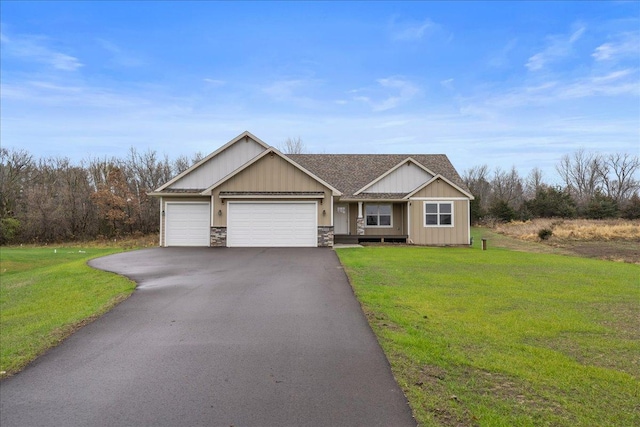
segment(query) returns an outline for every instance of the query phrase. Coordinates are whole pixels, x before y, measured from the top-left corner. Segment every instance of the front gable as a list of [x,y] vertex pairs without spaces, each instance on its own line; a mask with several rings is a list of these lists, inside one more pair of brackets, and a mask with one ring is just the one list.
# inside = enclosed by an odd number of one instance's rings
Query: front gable
[[414,191],[406,196],[407,199],[422,198],[464,198],[473,200],[473,196],[469,193],[466,192],[452,182],[440,175],[437,175]]
[[216,186],[215,191],[226,192],[282,193],[291,192],[323,192],[328,191],[331,195],[332,189],[304,171],[297,166],[274,151],[270,151],[251,164],[224,180],[220,185]]
[[370,193],[405,194],[414,190],[426,182],[433,178],[434,174],[416,161],[409,157],[398,164],[353,194],[356,195],[363,193]]
[[158,192],[165,190],[201,190],[210,187],[269,148],[267,144],[248,132],[244,132],[219,149],[214,152],[158,189]]

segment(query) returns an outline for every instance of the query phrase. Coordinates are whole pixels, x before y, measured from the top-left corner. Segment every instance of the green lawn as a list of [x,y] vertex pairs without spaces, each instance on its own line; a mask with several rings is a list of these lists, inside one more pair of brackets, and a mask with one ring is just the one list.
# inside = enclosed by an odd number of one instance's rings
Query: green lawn
[[0,372],[0,378],[15,373],[36,357],[65,338],[79,326],[107,311],[114,305],[131,294],[136,284],[117,275],[92,269],[85,264],[89,259],[121,251],[116,248],[0,248]]
[[640,426],[640,266],[544,253],[529,253],[491,247],[481,252],[477,235],[475,248],[372,247],[337,250],[365,312],[420,423],[426,426],[470,425],[493,426]]

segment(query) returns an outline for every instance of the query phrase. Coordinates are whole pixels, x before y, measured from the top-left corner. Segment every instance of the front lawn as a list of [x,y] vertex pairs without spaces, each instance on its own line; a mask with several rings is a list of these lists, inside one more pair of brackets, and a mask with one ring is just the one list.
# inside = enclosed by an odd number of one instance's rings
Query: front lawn
[[0,378],[15,373],[36,357],[65,338],[78,327],[100,315],[131,294],[136,285],[132,282],[114,274],[92,269],[85,264],[89,259],[121,251],[115,248],[16,248],[0,248]]
[[480,251],[477,236],[475,248],[371,247],[337,250],[363,308],[391,364],[396,379],[405,392],[419,422],[426,426],[470,425],[495,426],[640,426],[640,266],[552,254],[520,252],[490,246],[488,251]]

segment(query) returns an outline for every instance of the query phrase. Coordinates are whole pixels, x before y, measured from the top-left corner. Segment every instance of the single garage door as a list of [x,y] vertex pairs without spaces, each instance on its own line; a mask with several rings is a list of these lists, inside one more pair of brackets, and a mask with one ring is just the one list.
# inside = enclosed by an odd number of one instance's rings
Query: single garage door
[[232,247],[317,247],[317,207],[315,202],[251,203],[229,202],[228,207],[227,238],[227,246]]
[[186,202],[172,203],[168,202],[165,207],[166,225],[166,246],[210,246],[210,207],[209,203]]

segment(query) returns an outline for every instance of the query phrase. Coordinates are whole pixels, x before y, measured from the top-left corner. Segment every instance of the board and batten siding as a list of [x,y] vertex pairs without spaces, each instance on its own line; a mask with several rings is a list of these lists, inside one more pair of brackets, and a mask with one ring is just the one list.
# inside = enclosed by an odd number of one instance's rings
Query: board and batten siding
[[[310,199],[318,201],[318,226],[330,226],[332,213],[331,201],[333,192],[328,188],[290,163],[279,156],[274,154],[265,156],[256,162],[221,184],[220,186],[213,189],[214,209],[214,226],[227,226],[227,206],[219,196],[221,192],[324,192],[324,199]],[[266,200],[273,201],[279,200],[286,201],[292,201],[296,199],[279,199],[274,197]],[[250,196],[243,200],[251,200]],[[218,211],[221,211],[219,216]]]
[[[365,235],[402,235],[407,234],[406,223],[406,203],[393,203],[393,208],[392,227],[388,228],[381,227],[371,228],[365,226]],[[349,234],[353,235],[357,234],[356,224],[358,211],[358,203],[349,203]],[[363,202],[363,218],[365,215],[365,206],[367,203],[374,204],[379,204],[375,202]],[[380,202],[380,204],[385,204],[385,202]]]
[[367,193],[409,193],[431,179],[433,176],[415,164],[409,161],[400,166],[392,172],[363,191]]
[[225,149],[193,171],[169,186],[170,189],[204,189],[219,181],[264,151],[264,147],[252,139],[247,137],[243,140],[239,141]]
[[[410,238],[414,244],[423,245],[462,245],[469,244],[470,234],[469,211],[469,200],[467,196],[443,180],[438,180],[425,187],[411,197],[410,216]],[[425,218],[424,205],[425,201],[442,202],[453,201],[453,227],[424,227]]]

